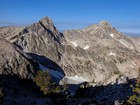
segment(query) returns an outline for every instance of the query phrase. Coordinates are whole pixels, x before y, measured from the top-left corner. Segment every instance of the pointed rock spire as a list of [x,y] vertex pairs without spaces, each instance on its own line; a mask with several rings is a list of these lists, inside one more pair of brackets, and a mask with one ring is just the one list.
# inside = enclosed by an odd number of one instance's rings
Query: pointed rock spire
[[100,22],[99,25],[99,26],[104,27],[112,27],[112,25],[108,22],[104,20]]
[[54,25],[52,21],[49,17],[46,16],[46,17],[40,20],[39,22],[44,28],[49,29],[52,31],[53,31],[54,27]]

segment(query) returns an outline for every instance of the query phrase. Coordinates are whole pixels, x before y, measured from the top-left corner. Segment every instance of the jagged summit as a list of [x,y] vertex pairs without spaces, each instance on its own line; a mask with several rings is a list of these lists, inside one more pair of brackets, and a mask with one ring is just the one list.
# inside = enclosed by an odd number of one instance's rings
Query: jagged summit
[[61,39],[61,33],[57,30],[52,21],[49,17],[46,17],[40,20],[40,21],[33,24],[27,27],[26,27],[22,30],[16,34],[11,37],[7,38],[10,42],[16,42],[14,43],[20,47],[20,48],[26,52],[32,52],[36,53],[40,55],[43,55],[49,58],[54,61],[55,61],[59,60],[59,56],[60,52],[57,49],[61,47],[60,43]]
[[106,29],[112,29],[113,27],[110,23],[104,20],[102,21],[98,24],[99,26],[100,27]]
[[[99,23],[82,29],[65,31],[63,34],[64,37],[63,37],[65,41],[61,41],[62,39],[60,32],[56,29],[52,21],[49,17],[45,17],[38,22],[33,24],[33,25],[27,27],[12,38],[12,42],[20,47],[24,52],[33,53],[37,55],[43,55],[43,56],[48,58],[55,62],[61,66],[62,64],[62,68],[67,76],[75,76],[75,75],[86,78],[89,81],[91,81],[91,78],[97,81],[101,81],[105,79],[105,78],[109,76],[108,74],[110,74],[114,72],[112,68],[110,68],[110,65],[106,65],[108,64],[112,64],[109,62],[113,62],[113,64],[112,65],[116,67],[116,71],[123,69],[118,67],[117,68],[118,64],[116,66],[115,62],[119,62],[119,58],[130,60],[130,54],[132,53],[133,56],[135,56],[135,47],[131,40],[124,36],[118,31],[114,28],[106,21],[102,21]],[[45,65],[49,62],[44,62],[43,60],[39,60],[41,64]],[[103,66],[98,65],[98,64],[103,61],[104,61],[102,65]],[[98,75],[98,73],[103,76],[102,77],[101,79]],[[83,62],[83,63],[82,67],[79,62]],[[87,63],[90,62],[88,68],[86,63]],[[136,76],[134,71],[134,74],[131,76]],[[102,69],[106,70],[104,73]],[[136,58],[137,60],[137,57],[133,57]],[[11,39],[8,40],[11,41]],[[99,72],[100,70],[101,74]],[[102,58],[100,59],[97,58]]]
[[47,21],[48,23],[47,24],[51,23],[49,22],[53,23],[51,19],[47,16],[43,18],[39,21]]
[[[105,21],[102,21],[96,24],[91,25],[85,28],[80,29],[76,30],[72,30],[64,31],[65,38],[69,37],[70,38],[75,40],[75,36],[76,37],[78,41],[81,37],[83,41],[84,39],[85,41],[83,42],[87,41],[88,43],[90,39],[95,39],[97,38],[101,40],[101,39],[105,39],[110,37],[111,38],[117,38],[122,37],[122,33],[121,35],[120,32],[115,29],[109,22]],[[72,33],[77,33],[76,35]],[[67,34],[68,32],[69,34],[69,35]],[[86,39],[88,40],[85,40]]]
[[[57,79],[57,81],[61,80],[61,83],[74,84],[79,84],[87,82],[89,85],[96,86],[111,84],[116,84],[112,86],[120,84],[122,88],[122,84],[127,82],[128,79],[135,78],[139,77],[140,59],[140,54],[136,48],[140,46],[135,46],[133,42],[113,27],[106,21],[102,21],[98,24],[92,25],[86,28],[75,30],[71,30],[60,33],[55,27],[52,21],[49,17],[45,17],[38,22],[31,25],[23,29],[19,29],[15,32],[16,31],[11,32],[12,29],[8,32],[4,32],[4,34],[0,34],[5,37],[8,41],[12,42],[13,44],[0,39],[0,74],[4,74],[8,75],[15,74],[23,78],[33,78],[37,70],[48,70],[51,75]],[[111,96],[118,97],[121,99],[125,99],[120,96],[126,95],[127,91],[119,92],[123,95],[117,94],[113,94],[121,90],[118,87],[118,90],[114,87],[107,90],[107,94],[101,91],[104,95],[98,94],[101,95],[101,100],[105,100],[109,99],[109,101],[113,101]],[[111,94],[108,94],[108,90],[110,90]],[[7,33],[10,33],[11,35],[7,35]],[[116,90],[115,92],[110,89]],[[18,88],[14,89],[17,91]],[[20,96],[17,94],[18,98]],[[108,104],[108,101],[105,102]],[[126,89],[125,87],[122,89]],[[18,48],[19,50],[15,49]]]
[[111,24],[107,21],[105,20],[101,20],[103,21],[99,22],[99,25],[106,26],[110,25]]
[[77,30],[82,30],[87,32],[94,31],[94,32],[102,30],[107,31],[108,31],[112,29],[116,29],[107,21],[104,20],[96,24],[93,24],[87,27],[80,29]]
[[31,25],[27,27],[22,31],[27,32],[37,32],[44,31],[51,32],[51,33],[55,32],[56,33],[54,34],[59,33],[54,25],[53,21],[48,17],[46,15],[46,17]]
[[46,17],[40,20],[39,23],[46,29],[51,29],[49,30],[54,31],[54,27],[56,29],[54,26],[54,25],[51,19],[47,16]]

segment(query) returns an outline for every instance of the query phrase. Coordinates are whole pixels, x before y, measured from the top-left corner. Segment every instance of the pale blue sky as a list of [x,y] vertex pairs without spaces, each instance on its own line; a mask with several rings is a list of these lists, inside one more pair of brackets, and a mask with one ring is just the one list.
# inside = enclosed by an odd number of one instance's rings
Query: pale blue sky
[[140,0],[0,0],[0,26],[18,25],[23,25],[23,26],[32,24],[33,23],[38,21],[43,18],[43,17],[48,16],[53,20],[56,27],[60,30],[79,28],[80,28],[88,26],[92,24],[100,22],[102,20],[106,20],[108,21],[121,32],[132,33],[140,33]]

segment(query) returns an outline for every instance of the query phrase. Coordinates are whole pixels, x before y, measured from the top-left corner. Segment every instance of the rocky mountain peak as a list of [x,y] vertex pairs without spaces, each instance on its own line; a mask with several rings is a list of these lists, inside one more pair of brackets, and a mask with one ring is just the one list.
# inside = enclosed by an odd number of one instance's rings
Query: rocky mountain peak
[[29,26],[24,28],[22,33],[24,34],[30,32],[30,33],[35,32],[35,33],[38,32],[44,32],[42,33],[47,32],[48,32],[52,34],[55,34],[53,33],[58,34],[59,33],[54,25],[52,21],[49,17],[46,16],[46,17],[40,20],[36,23],[33,24]]
[[15,34],[11,35],[8,37],[6,37],[7,40],[13,43],[19,47],[19,48],[25,52],[32,53],[36,53],[40,55],[43,55],[49,58],[54,61],[56,61],[60,60],[60,57],[58,57],[62,54],[60,54],[63,50],[61,45],[60,43],[62,39],[62,37],[61,33],[57,30],[52,21],[49,17],[46,17],[40,20],[40,21],[29,26],[24,28]]
[[48,24],[53,23],[51,19],[47,16],[40,20],[42,23],[45,22],[47,23],[45,24]]
[[106,27],[112,27],[110,23],[105,20],[104,20],[100,22],[99,25],[99,26]]
[[[106,21],[101,21],[100,23],[90,26],[89,27],[77,30],[69,30],[62,33],[64,37],[60,37],[62,36],[60,32],[56,29],[52,21],[49,17],[46,17],[34,24],[25,28],[20,32],[14,36],[12,41],[14,44],[19,46],[23,51],[29,53],[32,57],[36,56],[36,60],[41,64],[45,66],[48,65],[48,60],[44,61],[45,57],[53,61],[57,64],[63,69],[65,74],[68,76],[73,76],[78,76],[81,78],[86,78],[87,81],[96,80],[96,82],[103,81],[115,72],[117,71],[121,72],[127,70],[128,74],[130,71],[128,70],[132,69],[133,65],[135,65],[134,70],[138,69],[137,68],[134,60],[131,61],[135,63],[132,63],[129,69],[125,68],[127,69],[122,70],[122,63],[123,61],[125,66],[130,65],[128,61],[130,61],[131,58],[136,59],[138,58],[136,52],[135,51],[135,47],[131,40],[130,40],[114,28]],[[64,39],[66,43],[63,43],[62,39]],[[136,72],[133,72],[135,77],[136,77]],[[102,75],[102,79],[100,76],[98,75]],[[42,56],[44,57],[39,57]]]
[[79,30],[82,30],[87,33],[93,33],[91,34],[95,33],[100,32],[100,35],[102,31],[104,34],[108,34],[112,32],[113,31],[117,31],[110,23],[104,20],[96,24],[91,25],[85,28]]
[[[0,34],[4,39],[0,39],[0,75],[17,75],[22,78],[30,79],[35,77],[34,76],[38,70],[47,70],[52,76],[54,81],[58,82],[61,84],[67,83],[77,87],[82,83],[84,88],[85,88],[91,85],[96,88],[98,86],[104,86],[103,89],[101,87],[100,89],[103,94],[99,94],[95,92],[99,96],[95,98],[100,97],[101,101],[108,98],[110,102],[110,96],[119,97],[119,99],[125,99],[119,96],[129,92],[123,90],[129,88],[125,87],[125,84],[123,88],[121,84],[127,83],[127,79],[137,78],[139,75],[140,62],[140,58],[139,43],[132,43],[135,42],[140,42],[139,40],[133,39],[132,41],[113,27],[106,21],[102,21],[99,23],[82,29],[74,30],[70,30],[60,33],[55,27],[52,21],[49,17],[45,17],[38,22],[24,28],[11,28],[13,27],[5,28],[0,28]],[[88,91],[89,97],[94,96],[96,95],[89,94],[89,89]],[[120,92],[120,87],[124,89]],[[6,87],[11,86],[15,86],[10,84]],[[116,90],[113,93],[111,89]],[[90,90],[94,93],[95,89],[93,87],[94,91]],[[77,90],[69,90],[74,92]],[[115,99],[111,99],[112,102]],[[117,92],[118,94],[113,94]],[[10,105],[15,105],[14,103]],[[19,89],[19,87],[15,90]],[[120,93],[118,93],[119,89]]]
[[46,16],[46,17],[40,20],[39,23],[46,29],[51,29],[52,32],[54,29],[53,30],[54,26],[54,25],[52,21],[49,17]]

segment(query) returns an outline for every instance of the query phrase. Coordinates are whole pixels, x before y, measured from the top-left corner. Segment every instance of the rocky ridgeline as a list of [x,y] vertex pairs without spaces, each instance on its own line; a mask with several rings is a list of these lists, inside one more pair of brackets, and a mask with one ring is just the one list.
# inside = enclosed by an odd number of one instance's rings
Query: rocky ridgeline
[[[20,31],[12,36],[6,37],[9,41],[20,47],[24,52],[29,53],[35,54],[39,56],[43,56],[50,59],[58,64],[64,71],[66,76],[65,78],[68,79],[73,77],[74,78],[79,79],[78,78],[82,80],[82,82],[84,81],[93,82],[91,81],[100,82],[106,81],[106,79],[111,78],[111,83],[112,81],[112,76],[115,75],[119,75],[115,77],[122,75],[126,76],[130,78],[133,78],[138,76],[139,60],[139,53],[136,48],[137,48],[133,42],[128,38],[121,33],[119,32],[107,22],[103,21],[98,24],[89,26],[89,27],[77,30],[72,30],[64,31],[64,33],[60,33],[56,28],[53,23],[52,20],[47,17],[45,17],[45,18],[39,21],[39,22],[32,25],[24,28]],[[43,64],[42,65],[46,66],[48,61],[44,61],[39,63]],[[41,61],[40,58],[36,57],[36,61]]]
[[54,25],[51,19],[46,17],[38,22],[26,27],[22,27],[16,28],[10,27],[0,28],[0,37],[1,35],[0,44],[1,44],[0,51],[1,56],[0,59],[0,66],[1,68],[0,73],[8,75],[15,74],[23,78],[32,78],[34,75],[37,69],[45,70],[49,70],[53,76],[59,79],[60,83],[66,82],[69,84],[80,84],[84,82],[88,82],[91,86],[99,86],[103,85],[105,86],[111,84],[118,84],[127,83],[126,78],[129,79],[137,78],[139,76],[140,60],[139,43],[134,41],[137,39],[128,38],[124,35],[113,27],[107,22],[103,21],[98,24],[92,25],[86,28],[75,30],[68,30],[60,33]]

